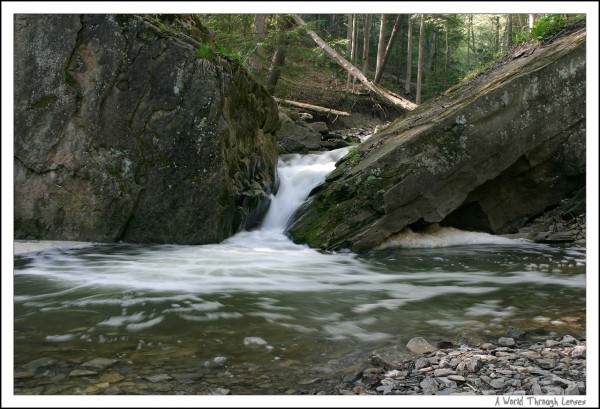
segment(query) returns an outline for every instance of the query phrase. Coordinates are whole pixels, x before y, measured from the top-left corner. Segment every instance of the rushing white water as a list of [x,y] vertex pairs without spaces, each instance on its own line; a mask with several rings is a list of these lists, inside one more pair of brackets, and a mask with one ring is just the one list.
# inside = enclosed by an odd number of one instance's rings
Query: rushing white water
[[285,155],[279,158],[278,173],[280,186],[276,196],[272,198],[271,204],[261,230],[269,230],[283,232],[290,218],[294,212],[304,201],[308,196],[311,190],[324,180],[326,176],[335,169],[335,163],[349,151],[346,147],[338,150],[317,154],[301,155],[297,154]]

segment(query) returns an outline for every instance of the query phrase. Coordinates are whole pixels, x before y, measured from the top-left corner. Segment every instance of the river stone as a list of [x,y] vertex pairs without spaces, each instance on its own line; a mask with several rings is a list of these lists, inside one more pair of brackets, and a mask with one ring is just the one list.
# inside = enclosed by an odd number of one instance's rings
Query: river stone
[[579,341],[570,335],[566,335],[561,339],[561,343],[566,344],[571,344],[578,345],[579,343]]
[[515,340],[512,338],[505,337],[501,337],[498,339],[498,343],[500,346],[507,347],[513,347],[517,344],[515,344]]
[[422,381],[421,381],[419,385],[423,389],[423,393],[426,395],[431,395],[438,391],[438,385],[435,379],[427,377]]
[[14,378],[17,379],[24,379],[33,377],[35,374],[34,372],[30,371],[18,371],[14,373]]
[[97,375],[97,372],[89,370],[83,369],[74,369],[76,370],[72,370],[69,374],[69,376],[73,377],[86,376],[90,376]]
[[580,393],[578,386],[574,383],[571,383],[565,388],[564,393],[566,395],[579,395]]
[[419,358],[415,360],[415,369],[419,370],[423,368],[428,367],[430,364],[428,359],[423,357],[419,357]]
[[30,370],[35,372],[38,368],[50,366],[56,364],[56,360],[52,358],[42,357],[43,358],[36,359],[22,366]]
[[553,359],[539,359],[538,358],[537,363],[541,368],[546,369],[551,369],[555,367],[556,365],[556,361]]
[[489,385],[491,386],[495,389],[499,389],[503,388],[506,382],[505,378],[501,377],[497,378],[495,378],[490,380]]
[[211,395],[230,395],[231,393],[230,389],[222,388],[217,388],[212,391],[211,390]]
[[164,374],[157,374],[144,377],[148,380],[153,383],[168,381],[174,378],[167,374],[162,373]]
[[584,345],[579,345],[572,349],[570,356],[573,358],[577,358],[581,357],[582,358],[586,358],[586,346]]
[[121,381],[126,378],[122,375],[118,373],[107,373],[109,374],[104,374],[98,379],[102,382],[116,383]]
[[452,374],[453,375],[449,375],[448,378],[450,380],[458,382],[465,382],[465,378],[464,377],[460,375],[456,375]]
[[314,122],[307,124],[308,128],[315,132],[317,132],[321,134],[328,134],[329,130],[327,124],[324,122],[320,121],[318,122]]
[[469,372],[474,373],[478,372],[483,366],[484,362],[480,357],[474,356],[475,357],[470,357],[465,361],[466,363],[466,368]]
[[434,372],[434,376],[437,377],[446,377],[449,375],[453,375],[457,372],[451,369],[444,368],[442,369],[435,369]]
[[414,337],[407,343],[406,347],[412,352],[416,354],[423,354],[435,351],[437,349],[428,342],[428,341],[421,337]]
[[546,347],[547,347],[551,348],[556,346],[559,345],[559,342],[554,340],[546,340],[545,343]]
[[87,367],[91,367],[101,369],[103,369],[116,363],[119,361],[115,359],[103,358],[95,358],[95,359],[82,363],[81,366]]

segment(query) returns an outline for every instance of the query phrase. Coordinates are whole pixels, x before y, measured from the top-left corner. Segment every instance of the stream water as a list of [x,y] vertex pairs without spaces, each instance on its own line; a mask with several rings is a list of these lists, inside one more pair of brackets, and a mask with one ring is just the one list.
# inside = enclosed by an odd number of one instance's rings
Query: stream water
[[[55,248],[15,255],[14,288],[15,394],[83,394],[87,393],[174,394],[219,393],[221,387],[235,394],[291,394],[334,393],[339,383],[365,366],[368,353],[376,349],[402,358],[407,340],[420,335],[432,342],[450,340],[463,330],[485,338],[503,336],[510,327],[526,329],[531,339],[564,335],[585,336],[586,250],[583,246],[556,247],[446,229],[427,235],[411,234],[401,245],[358,255],[347,253],[324,253],[291,242],[283,233],[286,223],[314,186],[320,183],[345,153],[345,149],[311,156],[288,155],[281,157],[278,170],[281,185],[261,229],[236,235],[220,244],[199,246],[106,244],[67,249]],[[98,357],[111,360],[97,365],[84,364]]]

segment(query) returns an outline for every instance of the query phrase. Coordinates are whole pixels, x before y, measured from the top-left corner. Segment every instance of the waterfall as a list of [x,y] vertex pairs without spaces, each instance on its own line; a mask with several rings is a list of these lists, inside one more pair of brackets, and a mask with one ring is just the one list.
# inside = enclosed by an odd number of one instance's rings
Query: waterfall
[[283,233],[290,219],[294,213],[306,199],[313,188],[320,184],[335,167],[335,163],[348,152],[348,147],[337,150],[307,155],[293,154],[280,156],[278,167],[278,174],[280,185],[278,192],[272,199],[271,204],[262,226],[261,230],[278,232]]

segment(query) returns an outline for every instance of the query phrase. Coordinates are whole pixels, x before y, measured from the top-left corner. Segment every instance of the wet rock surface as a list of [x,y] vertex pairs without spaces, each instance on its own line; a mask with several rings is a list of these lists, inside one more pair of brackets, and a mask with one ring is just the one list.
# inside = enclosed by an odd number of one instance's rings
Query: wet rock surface
[[567,335],[560,339],[552,340],[552,346],[548,347],[548,342],[528,343],[524,341],[516,342],[510,337],[502,337],[496,342],[478,346],[468,346],[464,344],[453,349],[440,349],[398,362],[381,364],[382,358],[376,359],[371,356],[369,361],[373,366],[362,371],[355,381],[348,384],[340,393],[346,394],[350,391],[355,394],[366,395],[571,395],[586,394],[586,342]]

